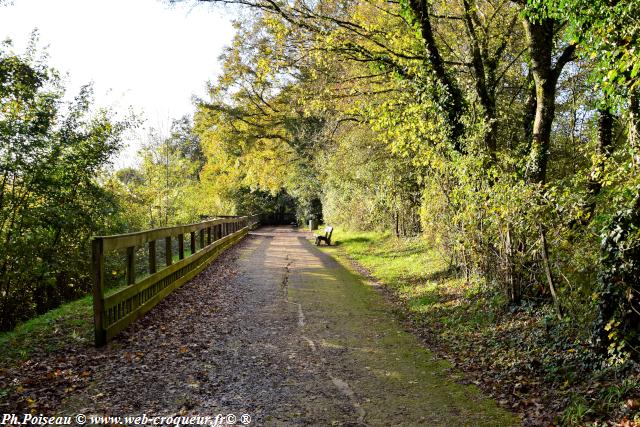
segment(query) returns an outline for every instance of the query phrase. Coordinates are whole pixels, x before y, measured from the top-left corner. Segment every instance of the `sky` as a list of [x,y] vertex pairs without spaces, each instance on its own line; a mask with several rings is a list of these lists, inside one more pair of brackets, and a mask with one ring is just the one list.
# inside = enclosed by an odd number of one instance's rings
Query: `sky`
[[62,73],[68,73],[67,86],[70,93],[76,92],[81,85],[93,82],[97,106],[111,107],[119,114],[126,114],[130,107],[145,118],[144,126],[127,136],[127,147],[114,162],[116,167],[135,165],[135,155],[150,126],[166,132],[172,119],[193,113],[192,95],[206,97],[206,82],[215,80],[221,69],[218,59],[225,46],[229,45],[234,34],[230,16],[209,5],[189,6],[185,5],[169,6],[161,0],[13,0],[13,4],[0,7],[0,40],[12,39],[15,52],[24,52],[33,31],[37,28],[39,35],[39,51],[44,49],[49,57],[48,63]]

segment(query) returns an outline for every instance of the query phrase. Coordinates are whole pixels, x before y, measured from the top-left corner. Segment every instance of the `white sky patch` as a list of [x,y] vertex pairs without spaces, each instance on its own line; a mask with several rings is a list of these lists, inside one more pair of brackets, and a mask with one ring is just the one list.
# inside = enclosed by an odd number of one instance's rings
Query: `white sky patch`
[[172,119],[193,113],[192,96],[206,97],[206,83],[215,79],[221,69],[218,58],[225,46],[229,45],[234,34],[230,17],[207,5],[193,7],[180,5],[171,7],[161,0],[14,0],[12,5],[0,6],[0,39],[12,39],[15,52],[24,52],[32,31],[38,29],[40,42],[38,47],[45,47],[50,58],[48,63],[63,73],[69,73],[67,88],[70,95],[75,94],[81,85],[93,82],[97,106],[111,107],[119,114],[126,114],[130,107],[146,119],[145,126],[129,139],[129,146],[116,161],[116,167],[134,164],[136,153],[150,126],[167,131]]

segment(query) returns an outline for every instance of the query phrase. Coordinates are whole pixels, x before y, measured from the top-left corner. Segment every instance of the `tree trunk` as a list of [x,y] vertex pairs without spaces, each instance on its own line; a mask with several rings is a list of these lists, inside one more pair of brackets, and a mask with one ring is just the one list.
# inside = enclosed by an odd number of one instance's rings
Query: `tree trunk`
[[637,171],[640,166],[640,98],[636,89],[629,96],[629,122],[628,140],[632,151],[633,163],[637,172]]
[[587,202],[584,210],[585,212],[583,223],[589,222],[596,206],[596,198],[602,188],[602,175],[604,171],[605,163],[610,154],[610,148],[612,144],[613,134],[613,126],[614,118],[610,111],[605,109],[599,109],[598,132],[598,136],[595,157],[588,183],[588,187]]
[[562,310],[558,295],[557,295],[549,261],[548,252],[548,247],[546,237],[546,233],[543,225],[539,223],[539,232],[543,265],[549,288],[554,304],[556,311],[558,319],[562,320]]
[[[525,17],[524,23],[531,63],[531,72],[534,77],[536,101],[535,116],[532,128],[532,138],[525,171],[527,181],[531,183],[544,184],[547,178],[552,126],[555,115],[555,99],[557,82],[564,66],[572,59],[575,48],[574,43],[567,46],[558,58],[555,65],[553,63],[555,27],[556,23],[555,19],[544,18],[534,22]],[[539,224],[539,235],[542,248],[542,257],[543,267],[551,295],[559,317],[561,317],[559,301],[555,288],[548,254],[544,224]]]
[[552,125],[555,114],[555,96],[557,79],[552,64],[554,20],[548,19],[534,23],[525,18],[525,28],[528,40],[532,66],[532,72],[535,84],[536,102],[535,116],[532,128],[532,136],[531,147],[529,151],[526,169],[526,176],[530,182],[544,183],[547,169]]
[[575,44],[568,45],[558,58],[555,65],[553,64],[555,20],[547,18],[534,22],[525,17],[524,23],[525,31],[527,36],[528,48],[531,59],[531,70],[535,84],[536,103],[535,116],[532,128],[532,134],[531,147],[528,154],[526,170],[526,175],[529,182],[542,183],[546,181],[547,168],[549,159],[550,142],[552,126],[555,115],[555,98],[558,79],[565,65],[572,60],[575,49]]
[[497,128],[495,97],[495,70],[499,58],[489,58],[489,53],[482,49],[472,14],[474,14],[476,9],[472,6],[468,0],[463,0],[464,12],[463,19],[471,47],[471,63],[474,74],[475,89],[479,102],[483,109],[483,120],[488,127],[484,136],[485,147],[489,153],[493,162],[495,159],[495,154],[497,147]]
[[526,155],[530,152],[533,139],[533,125],[536,115],[536,103],[537,105],[535,81],[533,81],[533,77],[530,72],[527,78],[528,93],[525,102],[525,107],[523,117],[523,124],[524,136],[526,143],[526,150],[523,155]]
[[459,152],[464,153],[465,151],[461,144],[461,140],[464,133],[464,125],[462,121],[462,117],[463,113],[466,108],[464,98],[460,89],[455,82],[447,72],[445,67],[445,63],[436,44],[429,13],[430,6],[430,2],[426,0],[409,0],[409,5],[420,27],[421,34],[427,53],[426,59],[432,70],[436,81],[441,85],[446,94],[437,97],[436,99],[440,104],[440,108],[446,120],[448,137],[451,142],[454,149]]

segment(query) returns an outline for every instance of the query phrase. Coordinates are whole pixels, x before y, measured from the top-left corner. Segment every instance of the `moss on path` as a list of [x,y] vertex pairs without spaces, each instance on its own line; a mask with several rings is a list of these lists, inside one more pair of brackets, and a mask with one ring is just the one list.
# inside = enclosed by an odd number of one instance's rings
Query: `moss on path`
[[298,323],[300,333],[312,352],[325,364],[328,378],[335,386],[342,398],[350,401],[354,409],[354,417],[369,425],[476,425],[497,426],[518,424],[513,415],[498,407],[495,402],[483,396],[477,387],[455,383],[451,379],[451,366],[446,362],[436,359],[432,353],[422,347],[416,338],[402,329],[382,296],[356,273],[347,267],[348,263],[316,248],[297,233],[277,234],[276,240],[286,241],[287,260],[286,297],[290,303],[299,304]]

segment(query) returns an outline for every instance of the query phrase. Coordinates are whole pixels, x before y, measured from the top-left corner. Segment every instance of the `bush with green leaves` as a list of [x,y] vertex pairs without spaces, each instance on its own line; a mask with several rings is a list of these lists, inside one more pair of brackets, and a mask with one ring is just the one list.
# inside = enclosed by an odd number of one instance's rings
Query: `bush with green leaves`
[[48,310],[87,292],[91,287],[89,272],[89,241],[91,236],[119,229],[118,204],[113,195],[101,186],[99,180],[102,171],[120,147],[122,132],[132,123],[114,121],[107,111],[92,108],[91,87],[83,87],[73,100],[66,102],[64,88],[59,75],[42,60],[37,58],[34,48],[24,55],[12,54],[10,45],[4,43],[0,48],[0,310],[0,330],[8,330],[17,322]]

